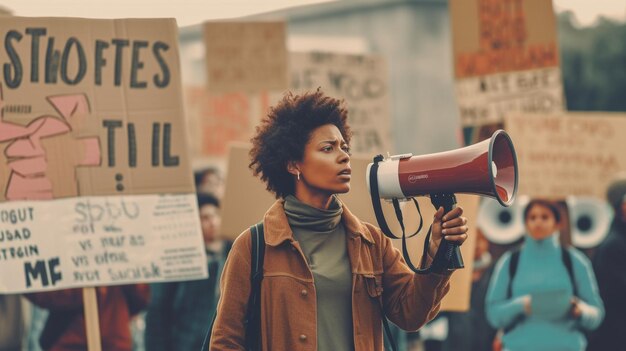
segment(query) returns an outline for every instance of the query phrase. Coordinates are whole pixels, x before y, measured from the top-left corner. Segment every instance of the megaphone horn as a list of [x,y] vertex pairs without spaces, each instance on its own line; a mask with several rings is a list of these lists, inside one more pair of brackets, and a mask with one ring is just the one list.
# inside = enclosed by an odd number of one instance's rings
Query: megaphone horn
[[576,247],[584,249],[592,248],[599,245],[606,237],[609,231],[613,218],[614,212],[612,207],[607,202],[588,197],[567,197],[566,202],[569,210],[571,237],[572,235],[572,244]]
[[478,227],[489,241],[495,244],[504,245],[512,244],[523,237],[525,230],[523,212],[530,199],[526,196],[517,196],[516,200],[508,207],[503,207],[496,201],[490,198],[484,198],[480,205],[476,222]]
[[[409,154],[392,156],[379,163],[378,174],[378,184],[380,197],[384,199],[405,198],[444,193],[463,193],[476,194],[495,198],[502,205],[507,207],[512,203],[517,191],[518,179],[517,160],[512,142],[506,131],[499,130],[494,133],[490,139],[459,149],[445,152],[416,156]],[[369,163],[367,170],[368,175],[373,164]]]
[[[516,196],[518,184],[518,173],[516,156],[512,141],[505,131],[498,130],[487,140],[456,150],[418,156],[407,154],[392,156],[386,159],[376,158],[374,163],[370,163],[367,168],[367,179],[372,195],[385,199],[403,199],[419,196],[430,196],[431,201],[436,208],[443,206],[446,212],[452,210],[456,204],[455,193],[475,194],[494,198],[503,206],[509,206]],[[444,247],[450,251],[447,269],[451,270],[464,267],[458,246],[450,244],[444,240],[440,246],[440,250]],[[386,223],[381,223],[380,217],[377,213],[377,218],[384,233],[388,228]],[[376,201],[372,198],[376,213],[378,211]]]

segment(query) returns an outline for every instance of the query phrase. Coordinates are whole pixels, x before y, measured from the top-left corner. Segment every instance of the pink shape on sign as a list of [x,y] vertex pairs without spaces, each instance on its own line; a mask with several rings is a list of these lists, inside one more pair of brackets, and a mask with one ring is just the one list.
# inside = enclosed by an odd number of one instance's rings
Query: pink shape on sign
[[12,170],[17,173],[23,176],[32,176],[44,173],[47,168],[47,163],[44,156],[39,157],[21,159],[14,161],[9,164]]
[[26,178],[14,172],[11,175],[7,189],[6,198],[11,201],[37,199],[52,199],[52,185],[49,179],[45,177],[38,177]]
[[[42,145],[41,139],[69,133],[72,129],[70,123],[80,122],[85,119],[90,111],[88,100],[84,94],[76,94],[74,95],[63,95],[48,97],[48,101],[59,113],[62,119],[52,116],[42,116],[35,119],[25,127],[0,120],[0,142],[14,140],[4,151],[9,161],[9,166],[12,170],[6,191],[6,199],[11,200],[53,199],[52,184],[46,175],[47,165],[44,149]],[[77,140],[78,144],[83,146],[84,155],[77,165],[95,166],[100,164],[101,152],[98,137],[89,137]]]

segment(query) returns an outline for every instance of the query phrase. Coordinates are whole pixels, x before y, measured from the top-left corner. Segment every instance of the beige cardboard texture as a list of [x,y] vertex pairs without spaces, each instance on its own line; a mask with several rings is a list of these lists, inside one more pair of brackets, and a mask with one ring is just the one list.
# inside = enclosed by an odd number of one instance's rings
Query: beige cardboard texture
[[278,96],[267,92],[249,93],[242,92],[217,94],[209,91],[203,86],[186,86],[185,91],[185,102],[190,142],[191,158],[214,157],[227,157],[229,142],[248,142],[253,133],[256,122],[266,115],[271,105]]
[[454,63],[456,79],[504,72],[519,71],[559,66],[559,56],[556,29],[556,20],[551,0],[451,0],[449,4],[452,28]]
[[[253,176],[251,171],[248,167],[250,146],[246,144],[232,144],[230,148],[225,194],[222,209],[222,235],[230,239],[234,239],[251,225],[261,221],[265,213],[274,202],[276,198],[265,189],[265,184]],[[469,238],[462,248],[462,252],[466,268],[455,272],[452,277],[452,288],[442,303],[442,310],[459,311],[468,310],[471,285],[471,275],[474,252],[475,236],[474,218],[476,218],[478,206],[478,196],[461,195],[456,198],[465,211],[464,216],[468,217],[470,229]],[[366,182],[365,174],[367,165],[372,161],[366,158],[352,157],[351,162],[353,173],[350,192],[340,196],[353,213],[364,221],[377,224]],[[427,197],[419,199],[424,220],[424,228],[418,237],[409,240],[409,249],[413,263],[419,262],[421,255],[424,239],[434,214],[434,210]],[[403,211],[405,215],[405,222],[409,230],[417,228],[419,221],[415,208],[408,203]],[[384,213],[393,232],[400,235],[400,228],[393,213],[393,207],[384,204]],[[401,249],[401,240],[392,240],[396,248]]]
[[314,91],[319,87],[326,94],[335,98],[344,99],[349,113],[349,120],[353,135],[350,143],[353,154],[367,156],[394,152],[391,137],[390,92],[388,71],[386,62],[382,57],[374,55],[351,55],[331,53],[315,52],[311,53],[290,53],[291,90],[297,93],[305,91]]
[[0,56],[4,69],[0,82],[2,111],[0,126],[0,200],[44,199],[96,195],[123,195],[161,193],[193,193],[193,183],[187,154],[180,84],[177,25],[173,19],[96,20],[69,18],[30,18],[6,17],[0,23],[0,30],[4,43]]
[[562,200],[569,196],[592,196],[604,201],[607,187],[617,174],[626,170],[626,142],[623,135],[626,130],[626,114],[590,113],[585,112],[559,115],[512,115],[505,118],[505,128],[511,137],[515,146],[519,168],[519,193],[533,197]]
[[203,30],[206,53],[208,84],[209,90],[214,93],[243,92],[259,92],[269,90],[285,90],[288,86],[288,58],[286,44],[286,22],[237,22],[225,21],[223,22],[205,22]]

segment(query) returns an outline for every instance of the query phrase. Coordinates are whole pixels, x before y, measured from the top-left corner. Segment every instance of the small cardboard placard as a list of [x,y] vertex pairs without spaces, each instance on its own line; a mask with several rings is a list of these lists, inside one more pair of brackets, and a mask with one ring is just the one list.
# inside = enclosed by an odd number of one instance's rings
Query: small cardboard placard
[[204,23],[203,30],[206,53],[208,88],[212,93],[259,92],[269,90],[276,90],[281,91],[288,88],[288,58],[286,44],[286,22],[243,22],[222,21]]

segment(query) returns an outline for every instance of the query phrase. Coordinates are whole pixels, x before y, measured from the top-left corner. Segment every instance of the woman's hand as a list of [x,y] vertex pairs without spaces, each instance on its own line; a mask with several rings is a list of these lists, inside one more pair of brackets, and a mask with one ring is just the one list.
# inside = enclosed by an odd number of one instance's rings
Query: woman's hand
[[443,207],[440,207],[435,214],[433,220],[429,251],[430,256],[434,257],[439,247],[442,238],[448,241],[461,245],[467,238],[466,232],[468,231],[467,222],[467,218],[461,216],[463,212],[462,207],[457,207],[444,215]]
[[582,315],[582,311],[578,303],[578,299],[574,297],[573,299],[572,297],[571,303],[570,316],[574,319],[578,319]]

